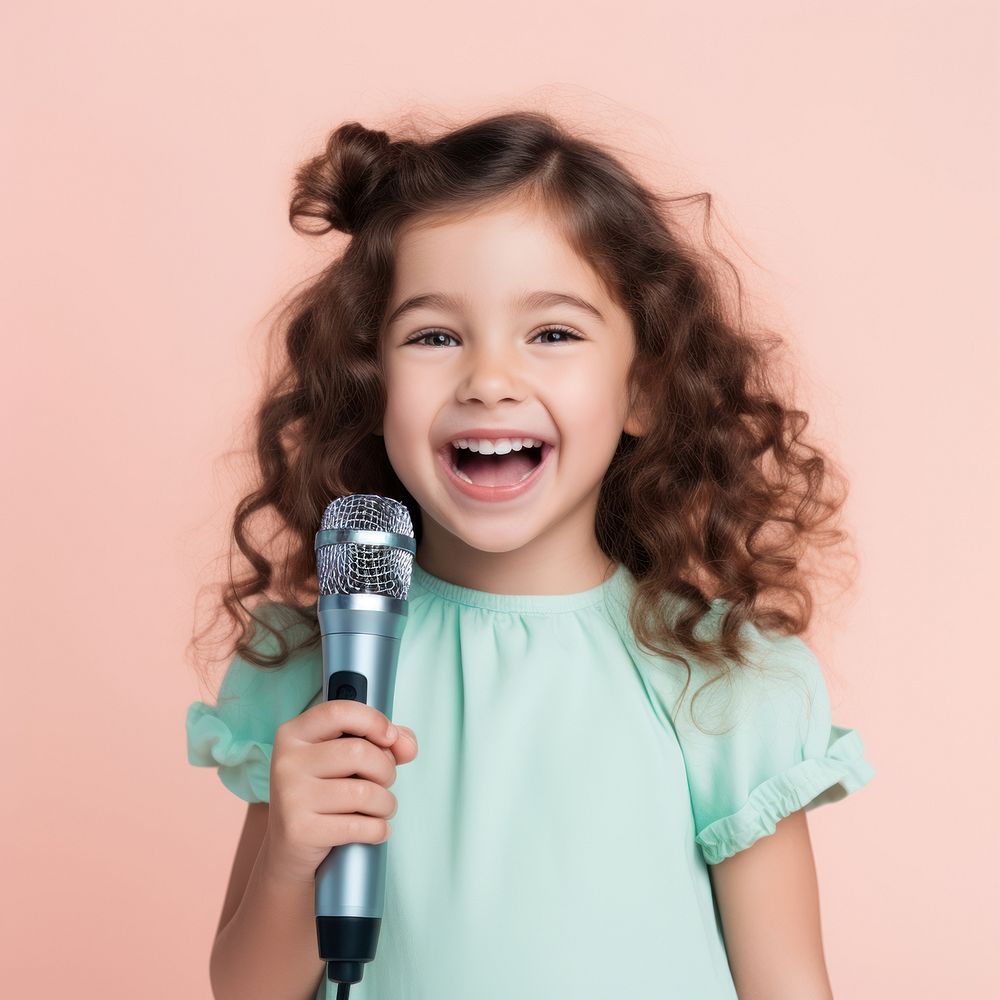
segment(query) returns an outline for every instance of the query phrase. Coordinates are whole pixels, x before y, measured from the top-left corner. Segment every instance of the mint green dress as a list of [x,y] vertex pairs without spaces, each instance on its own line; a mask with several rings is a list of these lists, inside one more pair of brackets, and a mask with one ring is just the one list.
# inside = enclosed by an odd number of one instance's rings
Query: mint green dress
[[[687,675],[681,665],[639,649],[627,624],[627,607],[635,580],[623,564],[599,587],[562,595],[501,595],[465,588],[433,576],[414,562],[406,628],[400,646],[393,718],[418,734],[419,756],[398,768],[392,791],[399,801],[388,849],[385,908],[376,957],[350,991],[352,1000],[524,1000],[638,998],[737,1000],[707,866],[748,848],[791,812],[838,801],[875,776],[856,730],[832,725],[826,683],[816,657],[803,641],[748,627],[754,665],[702,692],[689,715],[691,694],[714,674],[688,656],[694,674],[680,711],[673,708]],[[195,701],[187,713],[188,760],[195,765],[217,768],[221,783],[246,802],[269,802],[269,763],[275,728],[321,699],[321,652],[299,653],[278,670],[259,669],[236,656],[229,665],[215,706]],[[337,986],[322,980],[316,998],[334,1000]],[[724,609],[720,599],[698,628],[710,627]]]

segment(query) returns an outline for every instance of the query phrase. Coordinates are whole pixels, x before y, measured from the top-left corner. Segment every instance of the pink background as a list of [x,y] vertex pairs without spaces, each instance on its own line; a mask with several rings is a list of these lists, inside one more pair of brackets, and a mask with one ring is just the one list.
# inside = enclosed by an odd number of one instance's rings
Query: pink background
[[853,484],[845,518],[861,555],[857,588],[822,608],[808,639],[824,660],[836,721],[859,730],[878,775],[865,790],[811,815],[828,964],[837,997],[983,997],[997,989],[996,621],[997,499],[997,17],[995,4],[908,2],[631,4],[544,3],[377,5],[360,14],[354,4],[183,2],[159,5],[108,1],[10,6],[2,18],[5,131],[15,144],[4,160],[4,425],[8,428],[5,605],[4,786],[0,849],[4,862],[0,978],[9,997],[209,998],[208,955],[245,806],[185,757],[183,721],[189,701],[209,698],[186,654],[197,588],[223,573],[227,521],[240,484],[226,452],[237,447],[257,383],[267,312],[296,279],[318,269],[333,243],[299,238],[286,223],[292,169],[345,119],[378,126],[409,106],[453,118],[523,104],[584,121],[628,154],[649,181],[678,192],[708,190],[739,248],[714,233],[743,275],[760,316],[792,341],[811,431],[845,465]]

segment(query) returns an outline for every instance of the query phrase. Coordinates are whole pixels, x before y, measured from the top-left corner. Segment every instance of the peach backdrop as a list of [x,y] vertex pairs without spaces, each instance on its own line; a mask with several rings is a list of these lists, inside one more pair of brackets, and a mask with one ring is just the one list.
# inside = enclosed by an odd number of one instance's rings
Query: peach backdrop
[[379,125],[409,106],[455,117],[522,104],[572,115],[627,151],[648,180],[676,191],[708,190],[742,250],[727,245],[763,317],[792,341],[811,428],[845,466],[853,483],[846,514],[861,557],[857,589],[823,608],[809,637],[825,663],[836,721],[859,729],[878,776],[856,796],[811,814],[828,962],[836,996],[860,999],[996,995],[996,653],[997,477],[997,7],[988,3],[645,3],[620,6],[572,3],[361,5],[295,2],[102,3],[11,6],[3,18],[4,131],[15,140],[5,159],[3,408],[8,434],[4,600],[7,617],[2,739],[6,777],[0,843],[5,872],[0,980],[8,997],[209,998],[208,953],[245,807],[207,771],[186,764],[183,725],[187,703],[207,697],[186,654],[196,589],[215,575],[236,487],[223,453],[237,446],[257,382],[265,313],[295,280],[320,266],[325,247],[294,235],[285,218],[293,166],[344,119]]

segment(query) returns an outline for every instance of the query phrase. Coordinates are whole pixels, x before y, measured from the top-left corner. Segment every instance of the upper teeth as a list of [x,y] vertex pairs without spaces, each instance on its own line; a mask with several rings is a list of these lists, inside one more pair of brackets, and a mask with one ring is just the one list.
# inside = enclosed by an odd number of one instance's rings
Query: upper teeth
[[512,439],[505,438],[496,440],[482,439],[458,439],[451,442],[453,448],[466,449],[485,454],[505,454],[511,451],[520,450],[524,447],[540,447],[544,444],[540,440],[525,438]]

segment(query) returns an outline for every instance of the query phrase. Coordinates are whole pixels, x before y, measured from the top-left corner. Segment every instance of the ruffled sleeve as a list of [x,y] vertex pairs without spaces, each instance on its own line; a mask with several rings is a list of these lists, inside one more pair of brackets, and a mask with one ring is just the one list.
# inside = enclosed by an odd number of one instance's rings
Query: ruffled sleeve
[[[278,668],[259,667],[237,655],[229,662],[214,706],[197,700],[188,706],[186,720],[188,762],[194,766],[215,767],[222,784],[241,799],[250,803],[269,801],[270,762],[275,731],[281,724],[299,714],[319,698],[322,688],[322,653],[318,649],[295,652],[285,664]],[[270,655],[277,651],[277,640],[271,633],[264,633],[264,638],[254,645]]]
[[714,683],[695,699],[693,719],[690,700],[701,685],[716,675],[689,656],[693,676],[683,702],[675,712],[674,705],[686,677],[682,666],[662,658],[645,672],[664,715],[668,715],[684,755],[697,841],[706,862],[715,865],[775,831],[778,821],[799,809],[811,810],[842,799],[868,783],[876,772],[866,759],[862,739],[854,729],[833,725],[827,687],[818,658],[800,638],[762,632],[750,624],[745,626],[750,640],[749,666],[734,665],[732,675]]

